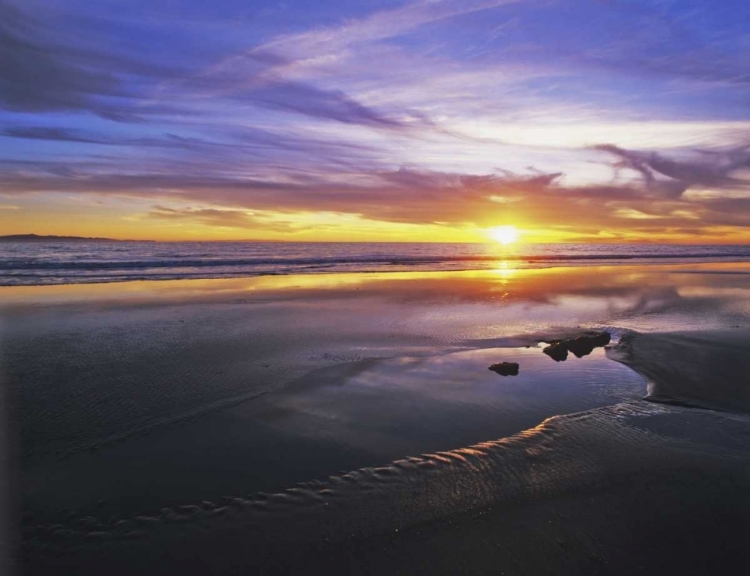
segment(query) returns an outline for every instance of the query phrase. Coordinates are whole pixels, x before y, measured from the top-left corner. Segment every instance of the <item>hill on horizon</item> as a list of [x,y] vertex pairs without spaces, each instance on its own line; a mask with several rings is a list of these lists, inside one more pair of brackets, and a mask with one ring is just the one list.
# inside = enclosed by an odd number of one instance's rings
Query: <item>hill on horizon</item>
[[14,234],[0,236],[0,241],[11,241],[15,242],[34,241],[100,241],[119,242],[124,241],[110,238],[96,237],[64,236],[54,235],[21,234]]

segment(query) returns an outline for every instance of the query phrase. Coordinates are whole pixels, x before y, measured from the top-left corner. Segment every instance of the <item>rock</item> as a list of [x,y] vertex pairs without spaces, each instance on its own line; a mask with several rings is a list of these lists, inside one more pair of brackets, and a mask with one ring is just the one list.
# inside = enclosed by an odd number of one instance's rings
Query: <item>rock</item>
[[611,336],[607,331],[593,334],[580,336],[574,339],[566,340],[565,342],[569,351],[573,352],[578,358],[590,354],[594,348],[606,346],[611,340]]
[[568,350],[564,343],[565,342],[555,342],[543,349],[543,353],[547,354],[549,356],[553,359],[558,362],[567,360],[568,354]]
[[572,352],[578,358],[588,355],[597,347],[602,347],[607,345],[611,340],[611,335],[607,332],[599,332],[563,340],[556,340],[550,341],[550,346],[543,349],[543,352],[558,362],[567,360],[568,352]]
[[518,375],[519,371],[519,364],[512,362],[501,362],[503,363],[492,364],[488,369],[499,374],[503,376],[513,376]]
[[564,343],[568,350],[574,354],[578,358],[588,355],[592,352],[595,346],[591,339],[582,336],[574,339],[566,340]]
[[601,347],[605,346],[609,344],[611,340],[611,334],[605,331],[592,335],[590,335],[589,338],[597,347]]

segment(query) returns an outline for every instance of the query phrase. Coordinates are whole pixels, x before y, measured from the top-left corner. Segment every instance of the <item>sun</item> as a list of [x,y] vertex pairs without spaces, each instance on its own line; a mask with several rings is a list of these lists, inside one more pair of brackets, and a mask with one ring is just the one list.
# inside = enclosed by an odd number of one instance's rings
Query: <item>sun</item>
[[519,231],[513,226],[501,226],[489,229],[489,234],[492,239],[504,245],[508,245],[518,241]]

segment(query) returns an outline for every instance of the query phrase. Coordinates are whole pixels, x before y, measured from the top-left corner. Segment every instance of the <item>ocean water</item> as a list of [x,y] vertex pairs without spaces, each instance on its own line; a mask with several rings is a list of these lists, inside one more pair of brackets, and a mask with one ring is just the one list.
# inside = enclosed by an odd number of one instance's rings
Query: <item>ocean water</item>
[[493,269],[504,263],[517,267],[542,267],[568,265],[665,262],[750,261],[750,245],[570,244],[530,244],[507,247],[496,244],[398,243],[184,242],[170,243],[148,242],[39,242],[6,242],[0,244],[0,285],[34,285],[202,278],[223,278],[251,276],[337,272],[437,271]]

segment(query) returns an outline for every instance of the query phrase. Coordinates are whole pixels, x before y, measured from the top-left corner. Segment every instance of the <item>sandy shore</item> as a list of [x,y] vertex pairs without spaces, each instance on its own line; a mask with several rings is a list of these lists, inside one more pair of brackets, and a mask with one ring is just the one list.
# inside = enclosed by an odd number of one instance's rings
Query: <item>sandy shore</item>
[[[303,482],[427,452],[456,449],[490,438],[506,437],[533,427],[547,418],[639,398],[646,388],[643,379],[626,368],[606,359],[601,349],[583,361],[555,364],[536,347],[475,350],[428,356],[367,360],[316,370],[278,390],[200,418],[129,439],[93,452],[88,451],[32,468],[25,473],[26,508],[38,520],[55,523],[60,509],[74,510],[78,517],[99,516],[159,515],[162,508],[275,491]],[[522,363],[520,375],[504,378],[486,369],[491,363],[505,359]]]
[[627,334],[618,348],[611,354],[612,358],[632,367],[649,380],[648,398],[653,401],[699,407],[731,412],[750,412],[750,353],[750,341],[747,330],[738,330],[739,324],[732,329],[695,332],[650,334]]
[[748,566],[748,484],[750,477],[747,418],[685,408],[627,403],[568,416],[556,417],[520,435],[459,450],[429,454],[302,485],[277,494],[167,510],[156,516],[140,516],[105,530],[88,527],[61,534],[37,529],[35,553],[27,558],[30,573],[99,573],[104,565],[113,574],[159,573],[227,574],[242,570],[266,574],[331,573],[349,574],[480,573],[497,570],[511,574],[647,573],[660,574],[674,570],[683,574],[744,573]]
[[[741,573],[748,569],[750,464],[748,402],[750,266],[721,264],[421,274],[345,275],[8,289],[2,304],[3,365],[19,455],[16,464],[22,512],[19,565],[29,574],[115,574],[352,573],[661,574]],[[556,364],[537,342],[587,329],[605,329],[621,341],[606,351]],[[519,362],[520,375],[504,377],[487,370],[489,363]]]

